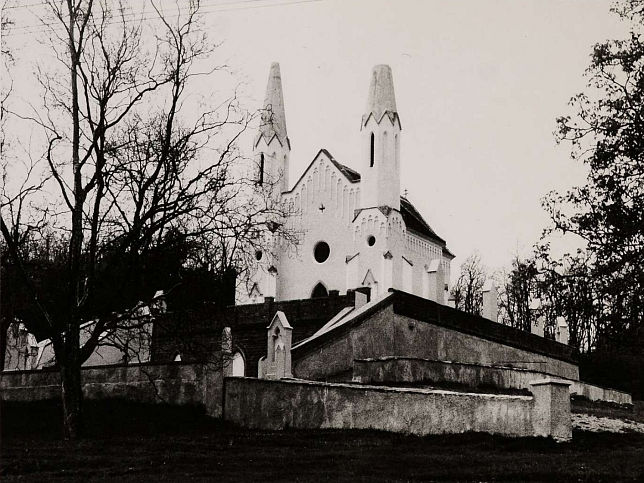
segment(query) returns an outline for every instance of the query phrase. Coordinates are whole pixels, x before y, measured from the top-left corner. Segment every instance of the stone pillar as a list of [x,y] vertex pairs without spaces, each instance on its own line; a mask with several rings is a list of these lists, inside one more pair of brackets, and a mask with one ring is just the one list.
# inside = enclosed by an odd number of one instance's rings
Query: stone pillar
[[483,287],[483,291],[482,316],[487,319],[497,322],[498,318],[498,295],[496,286],[492,280],[487,280]]
[[267,271],[265,292],[264,295],[266,297],[270,297],[277,298],[277,280],[278,274],[277,270],[274,266],[270,266]]
[[558,441],[569,441],[572,437],[572,429],[570,399],[570,382],[562,380],[558,380],[550,378],[541,380],[531,381],[529,385],[534,398],[532,414],[532,419],[534,436],[551,437]]
[[230,327],[225,327],[222,332],[221,341],[222,364],[223,376],[225,377],[229,377],[233,375],[232,350],[233,347],[232,332]]
[[530,300],[529,310],[534,321],[530,328],[532,334],[544,337],[544,332],[545,318],[540,314],[541,304],[541,300],[538,298]]
[[531,327],[531,331],[532,333],[541,337],[544,337],[544,332],[545,318],[542,316],[538,316],[534,323]]
[[568,345],[569,343],[569,328],[565,318],[560,316],[556,320],[556,338],[557,342]]
[[444,275],[440,259],[433,259],[429,265],[427,271],[429,294],[429,299],[441,304],[444,304]]
[[354,304],[355,308],[358,308],[370,302],[371,298],[371,287],[360,287],[355,289],[355,293]]

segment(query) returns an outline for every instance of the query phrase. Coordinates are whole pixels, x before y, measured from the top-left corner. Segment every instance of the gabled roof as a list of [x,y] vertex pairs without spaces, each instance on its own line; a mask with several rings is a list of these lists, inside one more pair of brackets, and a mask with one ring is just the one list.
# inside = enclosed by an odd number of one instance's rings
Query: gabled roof
[[444,247],[446,243],[442,238],[438,236],[408,199],[401,195],[400,200],[401,202],[400,207],[401,207],[400,211],[406,226],[408,230],[410,230],[422,236],[429,238],[434,241],[437,242]]
[[329,158],[332,163],[338,168],[351,183],[355,183],[361,181],[361,175],[354,170],[336,161],[330,153],[325,149],[320,150],[325,153]]
[[348,167],[336,161],[335,159],[325,148],[320,149],[311,162],[298,179],[291,189],[284,193],[291,193],[295,188],[306,175],[322,152],[340,172],[346,177],[348,181],[352,183],[356,183],[360,181],[360,174]]
[[[409,200],[405,196],[400,196],[400,212],[407,229],[421,236],[429,239],[437,243],[441,246],[444,255],[453,259],[454,255],[446,248],[446,243],[428,224]],[[347,179],[350,183],[358,183],[361,179],[360,173],[338,162],[326,149],[322,148],[315,156],[312,161],[303,173],[298,180],[288,192],[292,192],[295,187],[299,184],[322,152],[331,162]],[[390,207],[379,207],[384,214],[388,215]]]

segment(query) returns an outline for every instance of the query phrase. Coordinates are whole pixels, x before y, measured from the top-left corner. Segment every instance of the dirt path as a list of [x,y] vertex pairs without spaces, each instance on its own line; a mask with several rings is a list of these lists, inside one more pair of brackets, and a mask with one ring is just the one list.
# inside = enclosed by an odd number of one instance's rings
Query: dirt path
[[599,417],[587,414],[579,413],[574,413],[572,416],[572,424],[574,429],[596,432],[603,432],[622,433],[635,432],[644,433],[644,423],[624,419],[620,419],[605,417]]

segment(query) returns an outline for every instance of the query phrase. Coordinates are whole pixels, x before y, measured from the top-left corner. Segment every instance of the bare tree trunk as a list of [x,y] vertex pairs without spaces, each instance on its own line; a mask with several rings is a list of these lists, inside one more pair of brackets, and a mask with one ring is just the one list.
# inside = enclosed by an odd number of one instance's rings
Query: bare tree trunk
[[[60,366],[61,384],[61,394],[63,406],[64,428],[64,435],[65,439],[76,440],[82,435],[82,414],[81,410],[82,404],[82,394],[80,365],[78,357],[72,358],[69,353],[64,364]],[[79,351],[75,351],[78,356]]]
[[[80,369],[80,322],[79,305],[81,297],[81,259],[83,239],[83,207],[85,199],[80,160],[80,125],[79,110],[78,65],[80,61],[82,32],[77,42],[75,36],[76,18],[78,11],[71,0],[68,0],[69,22],[69,49],[71,64],[72,132],[72,165],[74,181],[73,191],[74,199],[69,255],[69,313],[62,348],[64,355],[61,366],[61,392],[63,404],[65,435],[66,439],[77,439],[81,434],[81,407],[82,395]],[[82,25],[85,25],[92,5],[91,0]]]

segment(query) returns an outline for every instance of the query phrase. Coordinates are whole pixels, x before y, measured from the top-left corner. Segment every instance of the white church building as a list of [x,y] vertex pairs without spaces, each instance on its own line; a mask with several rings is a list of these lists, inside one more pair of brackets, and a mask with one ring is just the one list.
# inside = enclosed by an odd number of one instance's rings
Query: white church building
[[290,212],[287,228],[297,234],[297,243],[286,243],[278,239],[267,239],[264,250],[256,252],[259,267],[246,283],[240,284],[237,291],[237,304],[256,303],[269,296],[279,301],[325,296],[331,291],[343,293],[350,289],[369,287],[374,298],[393,288],[446,304],[451,261],[454,257],[443,240],[430,226],[410,202],[400,193],[400,166],[401,120],[397,109],[391,67],[379,64],[372,71],[366,107],[360,123],[361,157],[344,166],[325,149],[321,149],[292,186],[288,178],[291,148],[287,128],[279,63],[273,63],[270,69],[261,126],[254,142],[256,184],[271,187],[274,197]]

